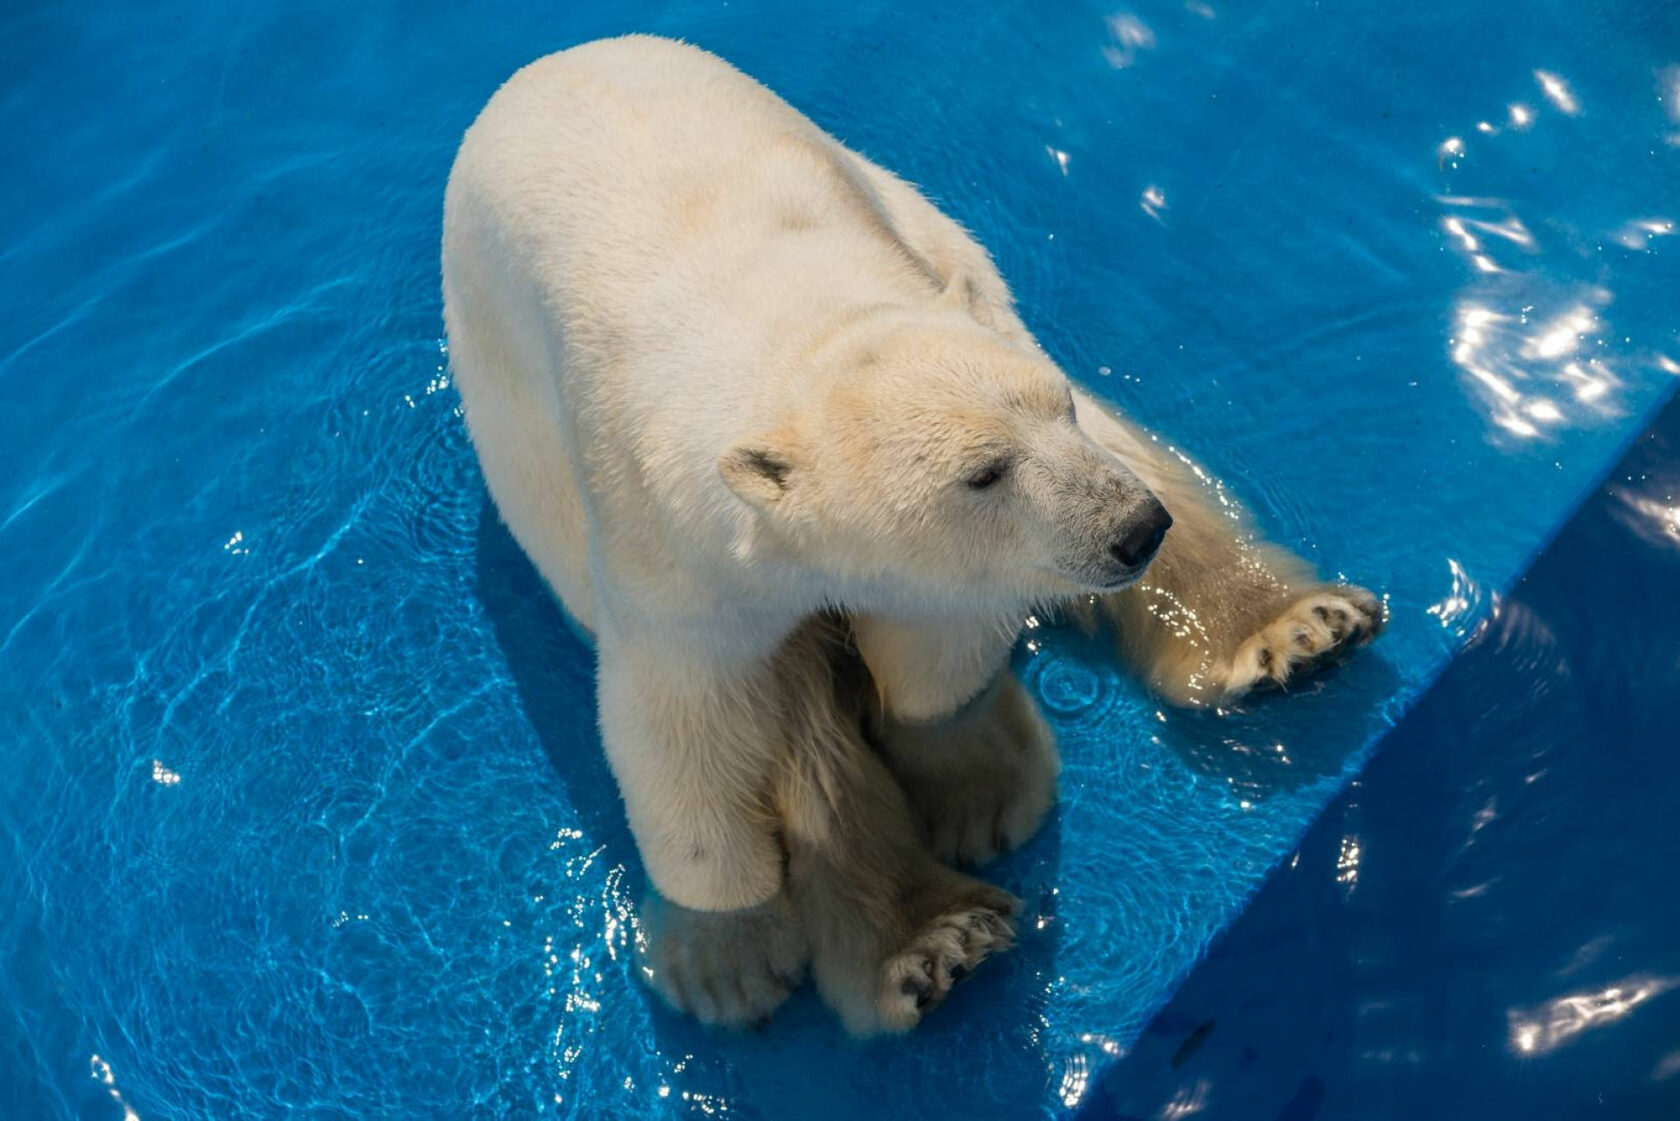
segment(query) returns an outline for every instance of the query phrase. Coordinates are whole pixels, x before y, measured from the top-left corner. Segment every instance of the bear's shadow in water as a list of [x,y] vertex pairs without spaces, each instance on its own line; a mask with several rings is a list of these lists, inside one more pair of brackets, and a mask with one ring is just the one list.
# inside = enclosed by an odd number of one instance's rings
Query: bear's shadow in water
[[[737,1099],[737,1113],[749,1117],[754,1104],[776,1115],[808,1116],[818,1081],[827,1100],[822,1116],[854,1116],[891,1085],[898,1100],[922,1099],[928,1110],[973,1107],[969,1112],[1007,1116],[1031,1116],[1042,1106],[1046,1065],[1040,1041],[1048,991],[1055,980],[1059,930],[1052,908],[1061,848],[1059,815],[1053,812],[1033,841],[992,868],[984,876],[1023,897],[1019,948],[983,967],[910,1037],[853,1044],[807,984],[759,1034],[714,1031],[668,1011],[646,987],[633,986],[653,1012],[649,1019],[673,1089]],[[476,543],[477,591],[527,717],[586,836],[609,864],[624,865],[631,883],[646,883],[616,786],[600,746],[595,715],[593,651],[578,637],[540,575],[504,526],[487,494],[481,506]],[[976,1070],[976,1052],[987,1055],[984,1080],[952,1078],[954,1072]]]
[[544,581],[501,520],[486,494],[481,508],[477,537],[477,591],[519,697],[520,703],[583,829],[595,843],[608,845],[606,855],[611,861],[640,867],[617,790],[600,745],[596,722],[594,654],[573,629]]

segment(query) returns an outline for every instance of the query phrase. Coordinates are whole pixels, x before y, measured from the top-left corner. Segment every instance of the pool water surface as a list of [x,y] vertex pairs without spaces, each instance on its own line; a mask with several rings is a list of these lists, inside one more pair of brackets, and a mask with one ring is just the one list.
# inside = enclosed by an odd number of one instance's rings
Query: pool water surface
[[[1109,6],[758,3],[218,5],[166,2],[21,5],[0,14],[0,308],[0,817],[0,1114],[28,1117],[722,1116],[781,1119],[1055,1116],[1090,1107],[1165,1000],[1406,711],[1492,614],[1495,603],[1671,393],[1679,370],[1680,8],[1652,3],[1425,3],[1341,13],[1312,3],[1147,2]],[[1042,836],[988,873],[1026,900],[1021,948],[982,971],[910,1039],[852,1045],[808,991],[757,1036],[713,1035],[657,1007],[630,972],[642,873],[595,735],[591,661],[496,518],[465,436],[441,331],[437,257],[443,185],[458,137],[501,80],[540,53],[631,29],[681,36],[730,58],[843,140],[922,186],[992,250],[1045,348],[1081,383],[1193,455],[1247,503],[1272,537],[1388,598],[1390,632],[1335,676],[1235,712],[1163,710],[1079,635],[1039,627],[1017,656],[1063,743],[1065,796]],[[1485,683],[1491,704],[1530,689],[1515,669]]]

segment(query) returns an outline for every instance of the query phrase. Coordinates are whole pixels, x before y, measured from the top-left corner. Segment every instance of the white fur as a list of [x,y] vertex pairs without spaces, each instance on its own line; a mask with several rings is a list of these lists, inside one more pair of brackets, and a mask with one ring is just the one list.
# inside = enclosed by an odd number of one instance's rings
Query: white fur
[[[587,44],[534,62],[507,81],[465,136],[447,186],[443,255],[445,312],[452,362],[473,440],[500,514],[574,617],[597,636],[602,736],[652,883],[673,903],[701,911],[762,905],[783,887],[772,785],[789,727],[775,653],[800,622],[826,606],[844,610],[879,697],[894,767],[912,787],[961,770],[938,724],[998,678],[1029,604],[1118,589],[1139,576],[1110,547],[1158,506],[1150,487],[1172,489],[1172,515],[1196,539],[1223,543],[1179,560],[1169,594],[1192,599],[1236,531],[1125,426],[1078,398],[1028,334],[985,250],[905,183],[843,147],[758,83],[703,50],[637,35]],[[962,819],[928,827],[981,839],[958,850],[980,854],[1035,829],[1054,784],[1054,750],[1045,742],[1023,751],[1022,807],[1003,795],[912,798],[927,813],[949,805]],[[1287,604],[1266,602],[1259,612],[1225,611],[1213,657],[1231,682],[1232,650]],[[1161,665],[1186,661],[1150,629],[1153,608],[1127,609],[1128,594],[1106,597]],[[1165,694],[1194,701],[1169,671],[1144,670]],[[1046,738],[1031,713],[1010,718],[1022,737]],[[1000,463],[1002,482],[982,490],[969,484]]]

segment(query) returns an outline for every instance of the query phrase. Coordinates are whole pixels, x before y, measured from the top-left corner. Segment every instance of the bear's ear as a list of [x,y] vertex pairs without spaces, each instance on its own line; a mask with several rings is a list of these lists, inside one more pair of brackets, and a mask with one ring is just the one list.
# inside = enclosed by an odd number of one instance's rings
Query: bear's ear
[[720,476],[735,495],[756,508],[767,509],[782,501],[796,483],[797,467],[792,436],[784,430],[771,434],[753,437],[736,444],[723,453],[718,462]]
[[989,328],[995,325],[991,307],[980,291],[979,287],[967,273],[960,270],[952,275],[936,301],[937,306],[966,311],[977,323]]

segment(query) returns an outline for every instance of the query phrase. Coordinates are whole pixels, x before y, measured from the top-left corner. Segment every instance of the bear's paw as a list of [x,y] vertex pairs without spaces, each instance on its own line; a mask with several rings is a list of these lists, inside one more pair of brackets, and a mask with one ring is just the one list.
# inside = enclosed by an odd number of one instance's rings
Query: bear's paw
[[753,908],[720,912],[704,912],[682,907],[651,893],[642,906],[643,928],[638,950],[643,977],[668,1006],[708,1024],[732,1028],[753,1027],[765,1021],[803,981],[809,956],[806,938],[797,917],[785,894]]
[[1225,699],[1234,699],[1258,688],[1282,688],[1295,678],[1333,662],[1371,641],[1386,626],[1386,610],[1381,600],[1370,591],[1353,585],[1328,585],[1292,603],[1279,616],[1241,644],[1232,659],[1225,690]]
[[913,933],[900,951],[888,957],[881,967],[876,1009],[881,1030],[904,1033],[918,1025],[924,1015],[942,1003],[952,988],[988,958],[1013,948],[1019,902],[1005,891],[981,885],[975,896],[936,915]]

